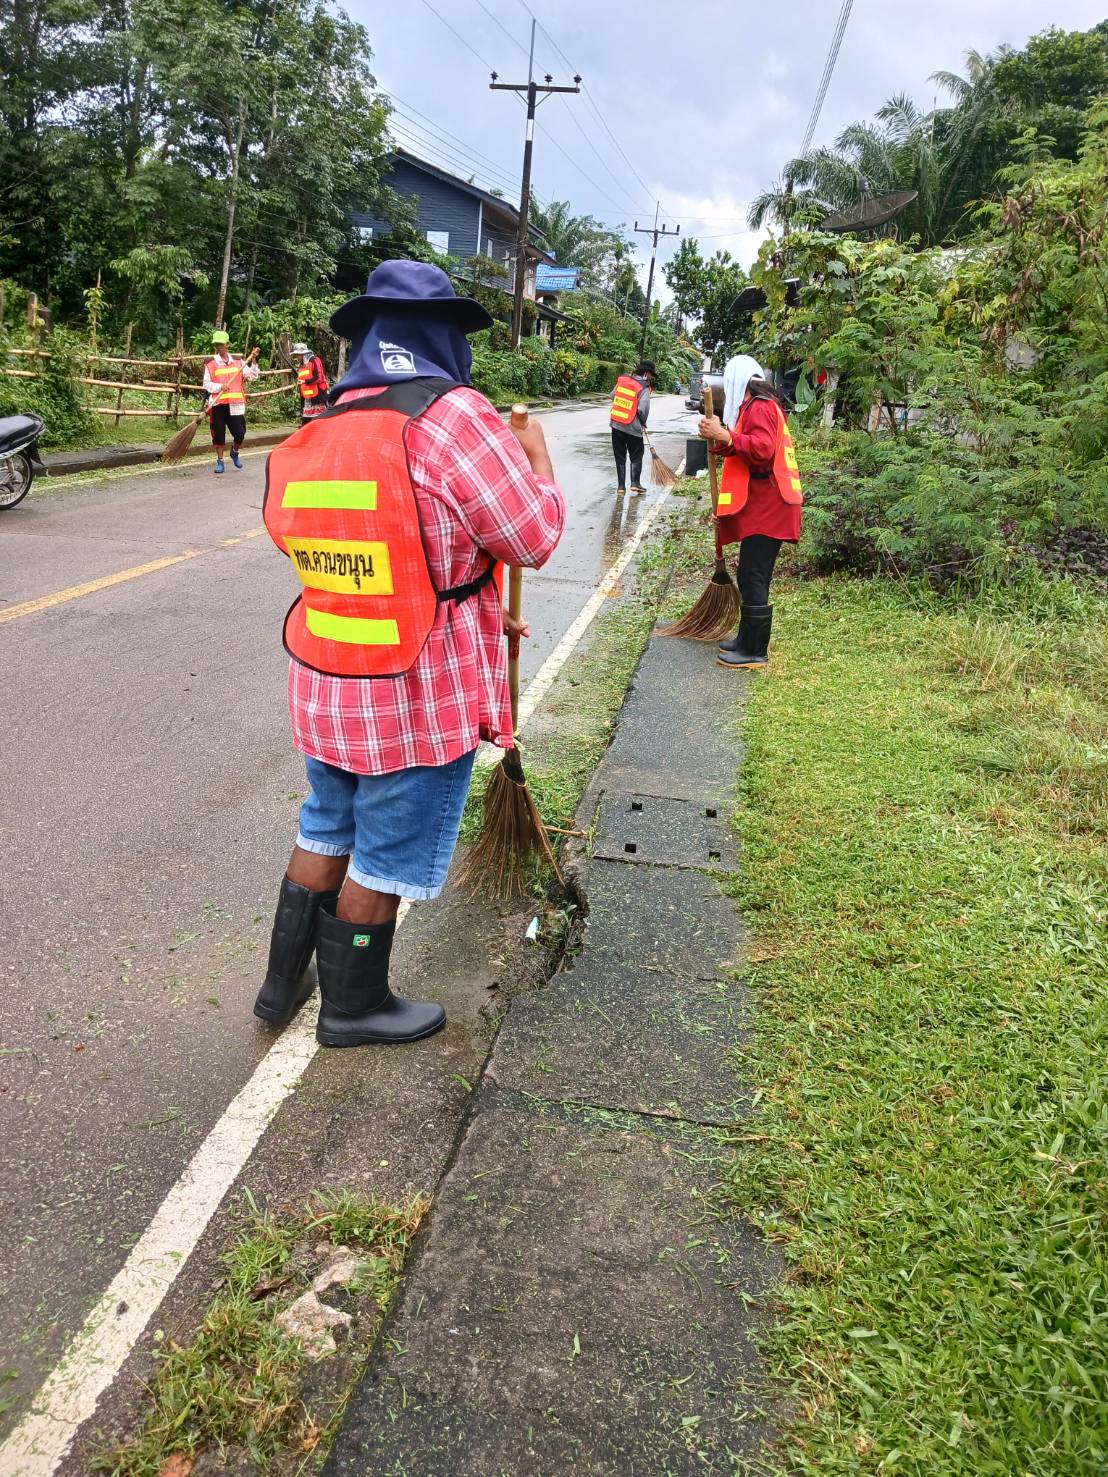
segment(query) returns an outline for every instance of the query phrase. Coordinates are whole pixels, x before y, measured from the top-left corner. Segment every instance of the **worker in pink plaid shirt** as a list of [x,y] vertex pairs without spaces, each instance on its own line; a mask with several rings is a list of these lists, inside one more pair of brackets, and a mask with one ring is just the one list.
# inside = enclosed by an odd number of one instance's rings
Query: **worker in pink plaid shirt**
[[442,888],[457,839],[478,740],[512,746],[502,599],[488,575],[492,562],[535,568],[545,563],[560,538],[566,514],[540,425],[532,418],[525,429],[508,428],[486,398],[468,385],[472,357],[466,335],[492,323],[486,311],[473,300],[456,298],[446,274],[427,264],[390,260],[372,273],[365,292],[334,314],[332,329],[353,342],[350,369],[330,398],[339,404],[398,383],[448,381],[454,384],[408,424],[405,441],[431,579],[440,592],[470,587],[473,593],[440,604],[427,641],[411,668],[397,676],[366,679],[332,675],[292,660],[288,689],[294,743],[304,755],[311,790],[302,807],[298,833],[281,891],[272,934],[268,972],[254,1014],[278,1024],[289,1022],[316,986],[309,964],[315,951],[322,1000],[316,1036],[326,1046],[414,1040],[429,1035],[446,1023],[442,1005],[398,997],[389,988],[389,965],[399,899],[433,899]]

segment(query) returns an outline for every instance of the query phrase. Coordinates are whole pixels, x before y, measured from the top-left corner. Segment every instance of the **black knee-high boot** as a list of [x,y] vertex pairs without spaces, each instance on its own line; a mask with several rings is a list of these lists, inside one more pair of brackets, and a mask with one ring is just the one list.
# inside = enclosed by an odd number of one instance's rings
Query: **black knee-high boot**
[[315,989],[316,978],[310,966],[316,943],[318,914],[321,903],[327,901],[333,907],[338,896],[337,892],[317,893],[290,881],[286,875],[282,883],[271,936],[268,971],[254,1006],[254,1014],[264,1020],[278,1024],[287,1024]]
[[321,999],[316,1038],[324,1046],[354,1046],[372,1043],[395,1043],[411,1041],[431,1035],[445,1024],[445,1011],[438,1003],[410,1000],[394,995],[389,988],[389,964],[396,922],[371,925],[355,924],[336,918],[334,903],[328,903],[319,912],[317,960]]
[[768,665],[768,648],[771,634],[773,607],[769,605],[757,606],[743,605],[739,626],[735,637],[720,644],[717,655],[718,662],[726,666],[738,668],[758,667]]

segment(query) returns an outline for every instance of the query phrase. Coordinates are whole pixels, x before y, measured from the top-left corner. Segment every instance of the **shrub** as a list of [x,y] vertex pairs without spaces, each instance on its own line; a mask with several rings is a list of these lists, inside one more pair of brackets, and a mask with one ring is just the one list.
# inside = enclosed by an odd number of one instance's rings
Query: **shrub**
[[42,374],[35,380],[0,377],[0,416],[36,414],[42,417],[45,426],[40,444],[46,448],[93,442],[100,438],[99,418],[87,408],[85,388],[77,380],[88,371],[76,336],[65,329],[54,330],[42,343],[51,357],[35,361]]

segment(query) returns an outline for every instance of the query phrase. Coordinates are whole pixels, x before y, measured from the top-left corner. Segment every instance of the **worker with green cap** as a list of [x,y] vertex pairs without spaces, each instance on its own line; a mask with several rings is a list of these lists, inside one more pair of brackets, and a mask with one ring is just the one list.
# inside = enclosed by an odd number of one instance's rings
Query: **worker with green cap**
[[211,336],[215,352],[204,366],[203,387],[209,394],[208,404],[212,441],[216,456],[214,472],[221,475],[225,470],[223,457],[228,427],[232,437],[231,459],[236,469],[241,469],[240,449],[245,437],[245,396],[244,381],[257,379],[260,372],[254,362],[260,350],[254,348],[246,359],[230,353],[228,332],[216,329]]

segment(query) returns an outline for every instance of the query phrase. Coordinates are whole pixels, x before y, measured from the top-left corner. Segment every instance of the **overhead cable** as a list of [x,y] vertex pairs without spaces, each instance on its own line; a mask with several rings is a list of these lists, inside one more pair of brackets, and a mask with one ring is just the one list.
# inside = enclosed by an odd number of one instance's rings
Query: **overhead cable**
[[495,70],[491,65],[451,23],[431,4],[431,0],[421,0],[427,9],[455,36],[457,40],[481,62],[483,67],[490,73]]
[[817,92],[800,151],[800,157],[805,156],[809,150],[822,109],[837,60],[845,31],[852,9],[853,0],[843,0]]

